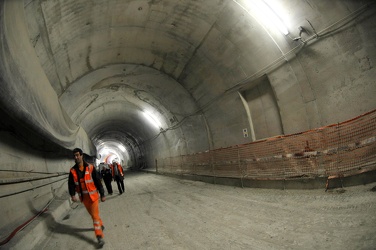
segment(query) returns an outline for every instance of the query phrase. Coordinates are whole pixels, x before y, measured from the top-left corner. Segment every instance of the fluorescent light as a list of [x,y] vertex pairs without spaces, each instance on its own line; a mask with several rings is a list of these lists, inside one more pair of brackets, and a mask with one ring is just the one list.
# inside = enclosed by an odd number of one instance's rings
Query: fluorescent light
[[148,111],[144,111],[143,114],[146,119],[153,125],[157,128],[159,129],[163,127],[162,126],[158,119],[151,113]]
[[285,35],[289,34],[289,32],[283,22],[277,14],[269,4],[263,0],[259,0],[261,1],[255,1],[256,4],[264,14],[268,15],[267,16],[274,25]]
[[124,146],[119,144],[118,147],[122,152],[125,152],[126,150]]
[[[243,0],[245,1],[232,0],[238,5],[245,10],[258,21],[261,25],[270,24],[274,26],[279,29],[282,34],[286,35],[290,34],[287,28],[282,20],[275,10],[272,7],[272,5],[269,0]],[[247,6],[243,6],[240,2],[244,3]]]

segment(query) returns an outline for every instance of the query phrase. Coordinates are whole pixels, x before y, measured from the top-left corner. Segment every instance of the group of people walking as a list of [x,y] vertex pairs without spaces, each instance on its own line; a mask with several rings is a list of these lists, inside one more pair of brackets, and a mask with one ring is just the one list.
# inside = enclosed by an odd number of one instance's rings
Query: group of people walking
[[105,228],[99,214],[99,199],[103,202],[106,200],[104,190],[101,179],[105,182],[106,187],[109,194],[112,195],[113,193],[111,182],[112,180],[116,181],[120,194],[124,193],[124,175],[122,166],[119,163],[115,162],[97,171],[93,165],[85,161],[84,160],[83,152],[80,148],[76,148],[73,150],[73,154],[75,161],[75,165],[70,170],[68,181],[68,187],[69,193],[73,202],[81,201],[92,218],[93,222],[94,230],[99,246],[101,247],[105,244],[103,232]]
[[119,163],[115,162],[111,163],[113,164],[101,164],[101,166],[99,170],[101,178],[102,178],[104,182],[109,195],[113,195],[112,183],[111,185],[112,180],[116,181],[120,196],[125,191],[124,186],[124,175],[122,166]]

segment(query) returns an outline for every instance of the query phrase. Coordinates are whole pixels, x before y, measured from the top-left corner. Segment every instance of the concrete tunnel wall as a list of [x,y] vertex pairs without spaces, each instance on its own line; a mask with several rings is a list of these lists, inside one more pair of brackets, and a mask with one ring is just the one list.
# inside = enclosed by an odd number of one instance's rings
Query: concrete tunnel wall
[[[310,30],[310,35],[304,34],[307,44],[287,39],[273,33],[268,34],[256,25],[251,34],[244,31],[242,25],[249,27],[248,21],[244,19],[245,12],[232,1],[207,1],[201,4],[217,15],[218,20],[206,34],[205,38],[185,67],[160,63],[161,58],[141,47],[126,56],[112,58],[112,54],[118,54],[116,46],[104,50],[90,45],[84,35],[75,41],[78,45],[69,52],[70,60],[65,60],[64,48],[58,51],[51,40],[48,44],[48,30],[40,23],[43,18],[52,18],[54,12],[47,12],[53,3],[39,5],[39,1],[1,1],[1,56],[0,71],[1,133],[0,137],[1,203],[0,233],[2,237],[8,235],[12,230],[44,208],[52,198],[66,195],[66,174],[73,162],[69,151],[77,145],[90,155],[96,155],[96,146],[112,136],[126,145],[131,158],[132,167],[136,169],[141,159],[146,161],[146,168],[155,169],[155,159],[188,154],[250,142],[252,137],[243,137],[244,127],[251,131],[250,118],[244,106],[250,110],[256,140],[278,135],[295,133],[346,120],[376,108],[376,71],[374,65],[376,58],[376,25],[375,4],[362,9],[367,2],[351,1],[317,1],[314,11],[303,4],[296,7],[292,1],[284,1],[289,8],[296,10],[295,24],[310,27],[300,16],[308,16],[314,22],[317,34]],[[141,121],[139,109],[150,106],[155,107],[164,117],[166,131],[162,133]],[[254,56],[228,60],[228,56],[237,52]],[[55,26],[50,32],[69,32]],[[108,44],[114,36],[109,36],[100,43]],[[126,8],[137,6],[137,1],[130,1]],[[255,54],[247,47],[251,40]],[[64,36],[56,36],[56,45]],[[210,8],[204,4],[212,4],[216,8]],[[191,36],[191,44],[198,44]],[[329,8],[335,8],[335,13],[329,12]],[[136,98],[140,105],[134,105]],[[197,31],[193,37],[200,36]],[[36,41],[37,33],[41,38]],[[77,99],[77,92],[82,98]]]

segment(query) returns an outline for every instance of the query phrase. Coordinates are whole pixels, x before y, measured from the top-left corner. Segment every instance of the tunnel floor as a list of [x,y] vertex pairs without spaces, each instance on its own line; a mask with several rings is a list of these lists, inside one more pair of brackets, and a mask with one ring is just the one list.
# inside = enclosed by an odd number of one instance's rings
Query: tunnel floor
[[[105,242],[104,249],[250,249],[373,249],[376,244],[376,192],[372,191],[375,187],[376,183],[360,186],[331,190],[279,190],[243,188],[217,185],[180,179],[148,173],[130,173],[125,178],[125,194],[119,196],[116,183],[111,184],[115,191],[114,195],[108,196],[106,201],[100,204],[100,213],[105,226]],[[49,226],[47,237],[42,238],[33,249],[97,249],[97,244],[92,227],[92,222],[83,205],[74,202],[64,215]]]

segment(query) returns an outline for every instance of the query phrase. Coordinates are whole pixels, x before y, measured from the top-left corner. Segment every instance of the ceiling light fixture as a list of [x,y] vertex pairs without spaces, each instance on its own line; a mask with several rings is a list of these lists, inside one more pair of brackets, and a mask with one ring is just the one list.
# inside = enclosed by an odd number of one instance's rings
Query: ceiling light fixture
[[288,35],[289,33],[288,29],[287,28],[281,19],[275,11],[265,0],[261,0],[257,1],[252,0],[257,6],[269,19],[284,35]]
[[123,152],[127,151],[126,150],[124,146],[120,144],[119,143],[118,148]]
[[161,124],[157,118],[150,112],[148,111],[144,111],[143,114],[146,119],[153,125],[157,128],[159,129],[163,129]]
[[[272,7],[272,5],[269,0],[246,0],[242,1],[234,0],[233,1],[245,10],[252,16],[257,20],[260,22],[258,23],[268,24],[268,23],[272,24],[280,30],[280,32],[284,34],[284,35],[288,35],[289,31],[280,17],[277,13]],[[238,2],[242,2],[247,6],[244,6],[240,3]]]

